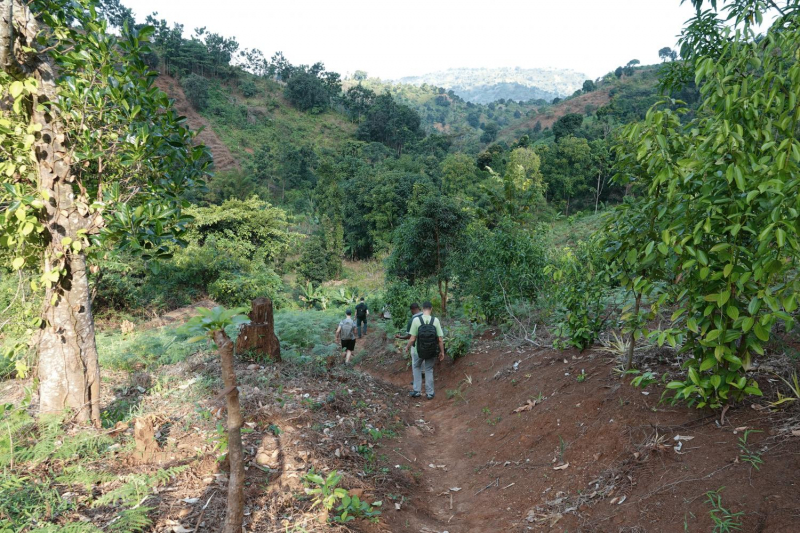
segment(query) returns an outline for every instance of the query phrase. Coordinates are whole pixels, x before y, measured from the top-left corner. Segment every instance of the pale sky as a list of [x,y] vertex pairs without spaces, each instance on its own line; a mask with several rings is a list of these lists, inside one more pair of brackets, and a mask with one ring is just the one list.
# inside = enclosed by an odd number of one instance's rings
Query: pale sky
[[322,60],[328,69],[345,75],[359,69],[384,79],[392,79],[458,67],[479,67],[566,68],[596,78],[635,58],[646,64],[659,63],[657,51],[664,46],[673,46],[684,22],[693,15],[690,1],[681,6],[680,0],[401,0],[123,0],[140,22],[154,10],[171,24],[177,22],[184,24],[184,36],[189,38],[194,28],[206,26],[209,31],[235,37],[242,47],[259,48],[268,58],[280,49],[292,64],[310,64]]

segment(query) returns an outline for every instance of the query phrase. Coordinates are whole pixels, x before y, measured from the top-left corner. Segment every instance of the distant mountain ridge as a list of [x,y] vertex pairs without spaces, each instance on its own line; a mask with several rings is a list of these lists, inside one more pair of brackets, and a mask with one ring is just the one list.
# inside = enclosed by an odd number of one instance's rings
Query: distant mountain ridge
[[516,101],[526,101],[532,99],[544,99],[549,101],[556,97],[569,96],[582,87],[583,83],[587,78],[584,74],[564,69],[549,69],[535,68],[529,69],[504,67],[506,68],[456,68],[434,72],[418,76],[410,76],[401,78],[395,82],[417,85],[428,84],[450,90],[465,100],[476,103],[485,104],[501,99],[512,99]]

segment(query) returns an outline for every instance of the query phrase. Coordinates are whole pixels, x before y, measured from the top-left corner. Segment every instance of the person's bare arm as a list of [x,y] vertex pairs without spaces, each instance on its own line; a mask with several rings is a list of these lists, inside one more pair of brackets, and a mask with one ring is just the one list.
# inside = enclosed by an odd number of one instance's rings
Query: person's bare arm
[[439,361],[443,361],[445,357],[445,349],[442,337],[438,337],[438,341],[440,350]]
[[340,341],[341,327],[340,325],[337,329],[335,334],[336,342],[338,342]]
[[408,353],[416,340],[416,336],[410,335],[409,340],[405,348],[405,352]]

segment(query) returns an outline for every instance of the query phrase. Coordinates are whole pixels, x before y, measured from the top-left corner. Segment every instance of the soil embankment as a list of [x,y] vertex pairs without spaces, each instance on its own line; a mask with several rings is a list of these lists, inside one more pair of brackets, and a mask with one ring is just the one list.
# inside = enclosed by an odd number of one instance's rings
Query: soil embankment
[[[469,533],[508,531],[711,531],[714,526],[706,492],[721,489],[722,506],[733,513],[741,512],[742,531],[797,531],[800,437],[792,436],[791,428],[798,426],[797,418],[786,412],[770,412],[764,400],[729,409],[724,426],[718,423],[718,413],[659,403],[659,383],[642,390],[631,386],[614,371],[611,356],[597,352],[560,352],[549,348],[511,349],[490,335],[476,343],[471,354],[453,363],[448,360],[436,366],[436,398],[430,401],[399,397],[412,422],[401,437],[385,444],[396,467],[410,470],[419,482],[400,511],[388,511],[383,515],[391,531]],[[361,365],[365,372],[407,390],[411,374],[406,361],[376,344]],[[657,375],[672,369],[655,353],[640,362]],[[746,460],[746,449],[763,463],[754,465]]]
[[182,115],[186,117],[188,123],[192,130],[201,130],[197,137],[198,141],[208,147],[214,159],[214,168],[218,171],[223,171],[239,169],[238,163],[228,148],[216,134],[208,120],[201,116],[190,103],[186,97],[183,90],[177,80],[167,75],[162,74],[156,78],[155,85],[166,93],[174,102],[175,109]]

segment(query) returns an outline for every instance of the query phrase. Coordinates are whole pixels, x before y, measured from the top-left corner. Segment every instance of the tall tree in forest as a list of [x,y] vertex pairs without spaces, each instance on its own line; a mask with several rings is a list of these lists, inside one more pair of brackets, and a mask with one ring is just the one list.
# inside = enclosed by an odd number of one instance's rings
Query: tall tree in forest
[[0,149],[5,153],[0,165],[0,243],[10,253],[13,269],[36,269],[42,272],[33,289],[44,291],[44,308],[37,338],[40,411],[44,413],[74,409],[78,420],[100,423],[100,377],[88,278],[90,256],[111,242],[146,259],[167,255],[169,245],[178,239],[187,218],[181,214],[183,191],[201,177],[210,159],[204,147],[192,147],[193,137],[162,92],[156,89],[143,57],[152,28],[122,29],[118,38],[111,34],[92,1],[62,2],[47,0],[4,0],[0,1]]

